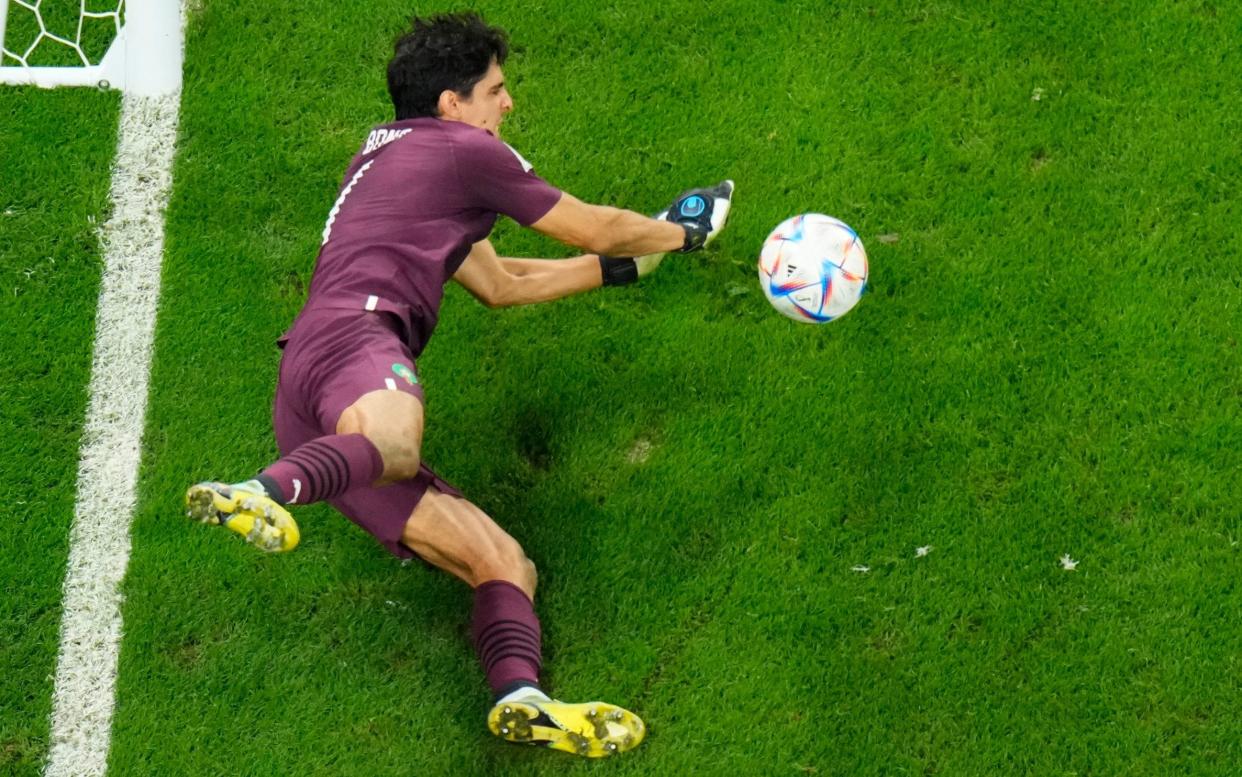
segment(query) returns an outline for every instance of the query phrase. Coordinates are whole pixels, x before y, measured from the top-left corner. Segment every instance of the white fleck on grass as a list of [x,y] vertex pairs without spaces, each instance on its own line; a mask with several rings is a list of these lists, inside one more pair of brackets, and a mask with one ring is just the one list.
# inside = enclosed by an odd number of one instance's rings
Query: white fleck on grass
[[1060,563],[1063,569],[1070,571],[1074,571],[1080,562],[1071,558],[1068,553],[1060,557]]
[[871,571],[871,567],[864,565],[858,565],[851,567],[851,571],[858,573],[867,573]]
[[1041,87],[1035,87],[1033,91],[1031,96],[1031,100],[1036,102],[1041,101],[1046,91]]
[[897,233],[888,233],[877,236],[878,241],[883,244],[896,244],[900,239],[900,235]]
[[653,445],[650,440],[643,438],[639,438],[634,444],[626,455],[627,460],[631,463],[643,463],[649,458]]
[[933,546],[927,545],[929,546],[923,546],[916,548],[915,552],[915,556],[920,558],[926,556],[933,550]]

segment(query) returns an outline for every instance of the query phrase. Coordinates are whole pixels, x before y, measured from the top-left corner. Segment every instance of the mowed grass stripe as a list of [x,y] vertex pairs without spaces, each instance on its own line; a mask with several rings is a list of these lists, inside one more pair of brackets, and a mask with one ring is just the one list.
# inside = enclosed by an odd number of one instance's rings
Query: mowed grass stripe
[[69,531],[73,516],[75,475],[87,397],[94,323],[101,269],[97,229],[107,218],[110,168],[115,152],[119,95],[88,90],[46,90],[4,87],[0,94],[0,178],[0,281],[4,302],[0,307],[0,403],[0,502],[5,508],[4,532],[0,532],[0,618],[5,634],[0,640],[0,774],[37,775],[48,749],[49,721]]
[[[489,312],[450,287],[441,330],[419,366],[428,391],[427,459],[519,537],[540,567],[549,684],[559,696],[630,703],[652,724],[649,744],[607,768],[624,773],[1226,773],[1237,760],[1237,634],[1226,614],[1240,603],[1228,575],[1236,560],[1240,377],[1234,327],[1239,267],[1236,79],[1221,63],[1237,13],[1194,7],[820,5],[675,4],[561,5],[552,17],[507,3],[484,8],[525,47],[506,68],[518,105],[505,134],[545,177],[585,198],[657,211],[682,187],[734,176],[740,192],[731,227],[709,254],[674,258],[639,286],[528,309]],[[245,477],[274,455],[268,418],[277,354],[270,344],[297,311],[341,170],[371,123],[388,116],[381,75],[388,41],[410,9],[387,3],[356,19],[325,6],[292,17],[245,5],[205,8],[190,27],[183,166],[170,216],[169,268],[128,604],[113,766],[118,773],[247,771],[340,774],[557,774],[591,766],[486,740],[481,718],[487,695],[465,637],[468,593],[455,581],[395,562],[328,508],[301,511],[306,540],[294,554],[276,559],[178,518],[183,487],[201,477]],[[873,291],[848,318],[820,329],[777,318],[755,287],[754,253],[772,225],[802,210],[825,210],[858,228],[873,259]],[[495,237],[503,253],[564,255],[550,243],[506,225]],[[1082,561],[1074,573],[1056,563],[1065,552]]]

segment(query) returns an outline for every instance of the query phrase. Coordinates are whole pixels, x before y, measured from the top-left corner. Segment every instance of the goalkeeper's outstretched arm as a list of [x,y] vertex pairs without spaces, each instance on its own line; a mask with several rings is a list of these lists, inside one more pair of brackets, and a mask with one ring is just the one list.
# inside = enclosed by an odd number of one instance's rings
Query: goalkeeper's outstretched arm
[[533,229],[570,245],[605,255],[633,257],[670,251],[689,252],[701,248],[712,240],[724,228],[731,206],[734,189],[733,181],[725,180],[715,186],[685,191],[666,210],[651,219],[633,211],[585,203],[567,193],[542,218],[530,225]]
[[530,226],[545,234],[595,253],[560,260],[500,258],[488,240],[476,243],[453,278],[489,307],[520,305],[553,300],[605,285],[629,284],[657,268],[667,250],[690,251],[700,249],[724,228],[735,186],[728,179],[714,187],[683,192],[668,209],[652,219],[631,211],[585,203],[566,193],[546,215]]
[[477,242],[454,276],[455,280],[468,290],[478,300],[489,307],[504,307],[550,301],[603,286],[600,258],[596,255],[589,254],[563,259],[520,259],[499,257],[489,240]]
[[681,249],[686,241],[686,233],[682,227],[671,222],[648,217],[632,211],[606,206],[587,204],[566,192],[547,214],[530,226],[534,229],[564,243],[593,253],[617,256],[635,256]]

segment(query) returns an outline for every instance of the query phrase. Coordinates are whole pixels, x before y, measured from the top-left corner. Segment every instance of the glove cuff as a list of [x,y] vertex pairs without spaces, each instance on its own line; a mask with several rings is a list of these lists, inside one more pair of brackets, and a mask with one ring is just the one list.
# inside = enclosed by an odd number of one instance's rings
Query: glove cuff
[[678,251],[681,253],[687,253],[701,248],[704,244],[708,235],[708,231],[703,229],[701,226],[693,222],[684,221],[682,222],[677,222],[685,232],[685,239],[683,245]]
[[601,255],[599,257],[603,282],[603,286],[612,286],[625,285],[635,282],[638,278],[637,264],[633,258],[618,258]]

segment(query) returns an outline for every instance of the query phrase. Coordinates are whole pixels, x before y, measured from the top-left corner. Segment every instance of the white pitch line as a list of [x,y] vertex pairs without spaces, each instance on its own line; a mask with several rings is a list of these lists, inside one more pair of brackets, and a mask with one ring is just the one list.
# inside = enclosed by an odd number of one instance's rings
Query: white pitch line
[[165,97],[123,96],[116,161],[111,186],[112,215],[99,233],[105,262],[99,299],[89,402],[83,435],[75,511],[64,591],[60,649],[53,695],[50,748],[45,774],[50,777],[106,774],[122,624],[120,587],[130,554],[129,530],[135,503],[163,252],[164,214],[168,201],[180,98],[179,92]]

